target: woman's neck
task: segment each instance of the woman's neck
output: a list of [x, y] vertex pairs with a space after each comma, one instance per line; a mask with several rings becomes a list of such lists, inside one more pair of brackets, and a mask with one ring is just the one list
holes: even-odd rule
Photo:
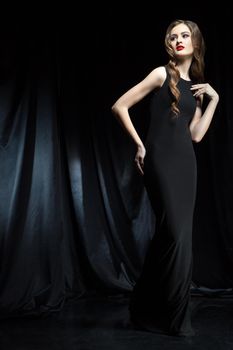
[[176, 68], [179, 70], [181, 78], [186, 79], [190, 79], [189, 75], [189, 71], [192, 61], [192, 59], [187, 59], [185, 60], [177, 63]]

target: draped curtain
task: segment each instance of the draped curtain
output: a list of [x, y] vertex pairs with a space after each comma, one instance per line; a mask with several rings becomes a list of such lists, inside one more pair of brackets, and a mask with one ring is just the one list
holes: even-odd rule
[[[130, 293], [140, 273], [145, 255], [156, 226], [156, 218], [153, 213], [141, 178], [134, 165], [135, 146], [113, 116], [111, 112], [111, 105], [120, 94], [140, 80], [156, 66], [165, 63], [166, 55], [154, 45], [163, 46], [162, 34], [171, 19], [160, 18], [148, 34], [146, 27], [144, 33], [132, 19], [133, 28], [128, 24], [117, 26], [117, 20], [110, 16], [106, 27], [97, 26], [94, 32], [84, 35], [79, 26], [72, 22], [65, 30], [61, 27], [40, 31], [35, 27], [26, 34], [17, 30], [1, 35], [0, 81], [0, 301], [1, 317], [12, 315], [39, 315], [61, 310], [65, 302], [98, 293], [111, 294]], [[194, 145], [198, 168], [198, 187], [194, 218], [193, 241], [194, 263], [192, 293], [227, 296], [232, 296], [233, 276], [233, 248], [232, 223], [233, 195], [232, 180], [233, 176], [232, 99], [232, 70], [230, 64], [217, 49], [212, 37], [220, 38], [223, 32], [230, 37], [228, 24], [218, 29], [211, 22], [207, 28], [205, 21], [195, 19], [200, 25], [208, 43], [206, 58], [206, 80], [213, 84], [220, 94], [220, 102], [210, 128], [202, 141]], [[140, 136], [144, 139], [148, 126], [147, 99], [132, 108], [131, 116]], [[221, 49], [231, 50], [232, 40], [222, 40]]]

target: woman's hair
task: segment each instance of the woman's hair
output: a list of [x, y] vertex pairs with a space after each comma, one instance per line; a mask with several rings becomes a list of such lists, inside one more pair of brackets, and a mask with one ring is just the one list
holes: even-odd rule
[[170, 76], [169, 86], [174, 99], [171, 106], [171, 110], [177, 115], [179, 114], [178, 104], [180, 96], [180, 92], [177, 86], [180, 76], [178, 69], [176, 67], [177, 62], [172, 47], [170, 43], [170, 34], [172, 29], [176, 26], [182, 23], [186, 25], [189, 29], [191, 33], [191, 38], [194, 49], [193, 58], [190, 68], [190, 75], [191, 79], [197, 83], [203, 82], [204, 78], [204, 65], [205, 43], [202, 34], [197, 24], [191, 21], [187, 20], [175, 20], [168, 26], [165, 37], [165, 47], [167, 52], [169, 56], [169, 61], [167, 65], [167, 69]]

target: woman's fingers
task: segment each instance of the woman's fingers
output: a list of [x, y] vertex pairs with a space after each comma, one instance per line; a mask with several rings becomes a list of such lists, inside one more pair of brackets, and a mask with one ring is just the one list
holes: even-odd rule
[[193, 94], [193, 96], [198, 96], [205, 93], [205, 89], [203, 88], [200, 89]]
[[138, 146], [137, 152], [135, 157], [135, 161], [137, 168], [141, 175], [145, 174], [144, 173], [143, 169], [144, 165], [144, 159], [146, 152], [145, 148], [143, 147], [145, 146], [140, 146], [139, 148]]
[[142, 175], [144, 175], [143, 169], [142, 168], [140, 164], [138, 166], [139, 173]]
[[140, 174], [144, 175], [142, 174], [144, 174], [143, 169], [144, 164], [143, 160], [141, 160], [135, 159], [136, 164], [138, 171], [139, 169]]
[[202, 88], [207, 84], [193, 84], [190, 89], [192, 89], [190, 90]]
[[194, 91], [193, 96], [197, 97], [203, 94], [207, 93], [207, 85], [209, 84], [195, 84], [193, 85], [192, 85], [190, 89], [193, 91]]

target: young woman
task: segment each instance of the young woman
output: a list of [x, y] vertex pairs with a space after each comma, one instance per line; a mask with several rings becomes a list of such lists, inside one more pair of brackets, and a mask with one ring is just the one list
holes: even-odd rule
[[[125, 93], [112, 105], [112, 111], [120, 123], [134, 141], [137, 148], [135, 162], [138, 170], [143, 177], [144, 182], [156, 219], [156, 229], [143, 265], [142, 272], [133, 290], [129, 308], [132, 321], [145, 330], [179, 336], [190, 336], [195, 334], [191, 321], [190, 296], [190, 289], [192, 277], [192, 235], [193, 215], [195, 202], [197, 173], [193, 142], [200, 142], [209, 128], [212, 119], [219, 100], [218, 94], [208, 83], [204, 83], [204, 60], [205, 44], [201, 33], [196, 23], [188, 20], [176, 20], [169, 25], [165, 38], [165, 46], [170, 59], [165, 66], [157, 67], [140, 82]], [[151, 92], [150, 114], [150, 124], [146, 138], [143, 144], [130, 118], [129, 109], [145, 97]], [[202, 105], [204, 95], [209, 100], [204, 111]]]

